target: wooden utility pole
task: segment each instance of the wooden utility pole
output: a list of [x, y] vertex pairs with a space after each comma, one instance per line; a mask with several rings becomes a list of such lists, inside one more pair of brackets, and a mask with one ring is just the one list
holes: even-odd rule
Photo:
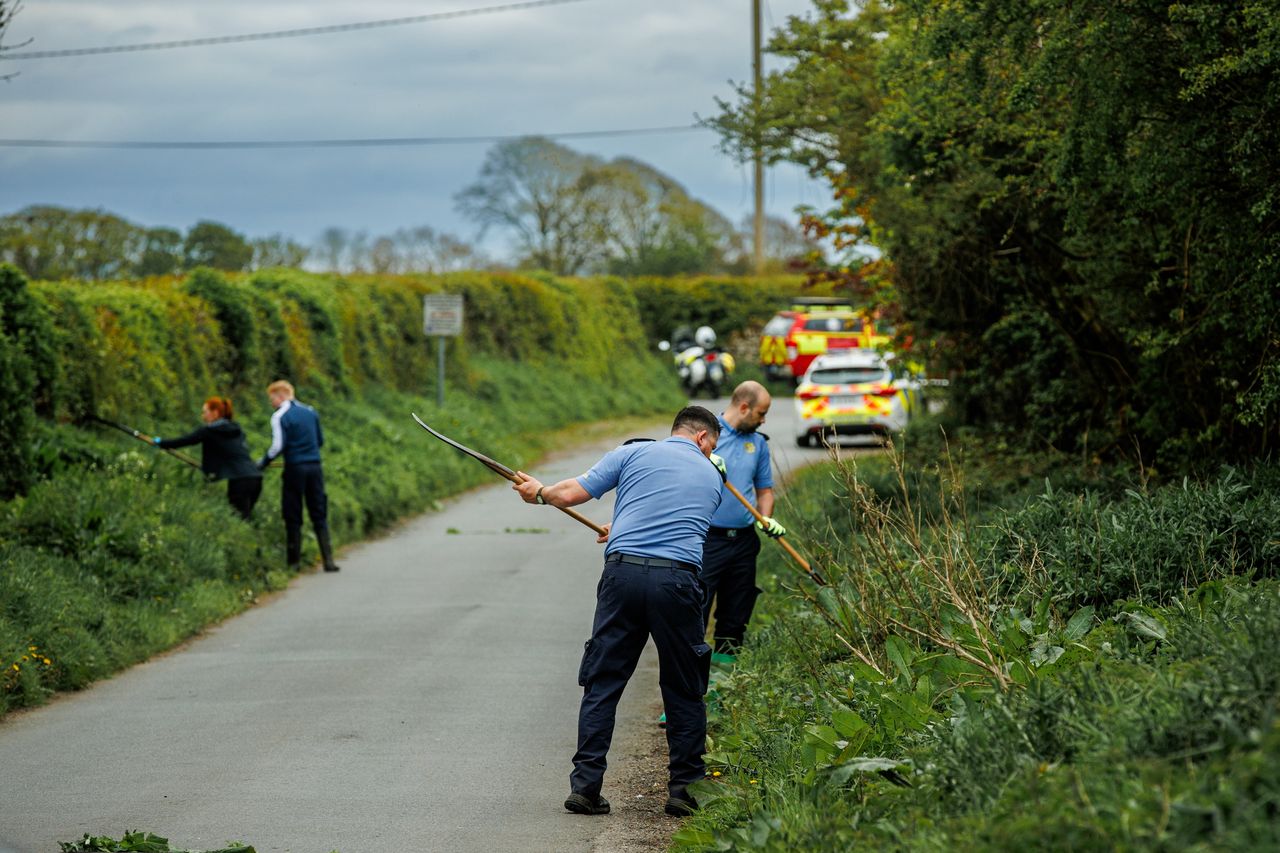
[[[758, 140], [754, 152], [754, 206], [753, 229], [753, 248], [754, 270], [756, 275], [763, 275], [765, 262], [764, 231], [764, 173], [763, 154]], [[754, 87], [753, 92], [753, 102], [755, 115], [758, 121], [762, 86], [762, 43], [761, 0], [752, 0], [753, 23], [752, 30], [753, 64]]]

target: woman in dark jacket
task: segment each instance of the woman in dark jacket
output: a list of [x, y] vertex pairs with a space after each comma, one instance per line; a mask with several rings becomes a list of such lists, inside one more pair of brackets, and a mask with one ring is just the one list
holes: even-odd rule
[[227, 492], [229, 503], [247, 521], [262, 491], [262, 474], [249, 454], [243, 430], [234, 420], [231, 400], [220, 397], [209, 397], [202, 407], [202, 419], [205, 425], [182, 437], [170, 439], [154, 438], [154, 443], [161, 448], [178, 448], [200, 443], [202, 447], [202, 469], [211, 480], [228, 480]]

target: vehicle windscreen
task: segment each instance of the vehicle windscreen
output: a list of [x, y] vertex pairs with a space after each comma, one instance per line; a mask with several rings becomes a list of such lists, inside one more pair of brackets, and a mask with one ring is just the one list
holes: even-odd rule
[[791, 328], [793, 321], [791, 317], [779, 315], [770, 320], [763, 329], [762, 334], [765, 336], [784, 336]]
[[815, 384], [822, 385], [857, 384], [880, 382], [886, 383], [891, 382], [891, 376], [888, 369], [880, 367], [845, 367], [841, 368], [830, 368], [815, 370], [809, 375], [809, 381]]
[[812, 317], [807, 319], [804, 324], [804, 329], [808, 331], [831, 332], [844, 332], [857, 331], [861, 329], [861, 320], [851, 316], [849, 317]]

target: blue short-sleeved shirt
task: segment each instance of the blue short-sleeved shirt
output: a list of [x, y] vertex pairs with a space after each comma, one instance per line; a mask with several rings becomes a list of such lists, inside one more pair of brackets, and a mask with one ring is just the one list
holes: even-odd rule
[[661, 441], [637, 443], [620, 446], [607, 454], [577, 481], [597, 500], [611, 489], [618, 489], [606, 554], [620, 553], [677, 560], [701, 566], [703, 544], [712, 516], [721, 500], [722, 482], [715, 468], [691, 439], [673, 436]]
[[[773, 488], [773, 481], [769, 446], [764, 436], [756, 432], [740, 432], [729, 425], [721, 415], [721, 430], [715, 453], [724, 460], [729, 480], [754, 506], [756, 489]], [[733, 528], [747, 527], [754, 523], [754, 518], [744, 506], [724, 488], [727, 497], [713, 516], [711, 524], [716, 527]]]

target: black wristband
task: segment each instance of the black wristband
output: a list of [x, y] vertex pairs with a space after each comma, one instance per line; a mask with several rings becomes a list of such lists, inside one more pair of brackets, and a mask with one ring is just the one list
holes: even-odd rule
[[537, 492], [535, 496], [535, 502], [540, 505], [546, 505], [546, 501], [543, 496], [543, 488], [545, 487], [540, 487]]

